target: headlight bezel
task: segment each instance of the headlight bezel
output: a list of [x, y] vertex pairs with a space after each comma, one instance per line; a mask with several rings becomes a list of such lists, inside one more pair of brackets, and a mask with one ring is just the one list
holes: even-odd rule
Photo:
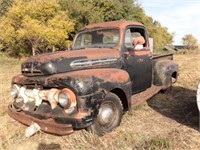
[[70, 104], [70, 101], [68, 95], [63, 92], [60, 92], [58, 96], [58, 103], [64, 108], [68, 108]]
[[13, 98], [15, 98], [19, 97], [20, 91], [20, 86], [16, 84], [13, 84], [11, 87], [11, 92], [10, 93]]
[[[58, 101], [59, 105], [63, 107], [65, 110], [68, 109], [69, 109], [76, 106], [77, 102], [76, 101], [76, 96], [74, 92], [70, 89], [69, 88], [66, 88], [62, 89], [58, 95]], [[64, 101], [64, 96], [66, 98]], [[62, 97], [63, 99], [61, 99]]]

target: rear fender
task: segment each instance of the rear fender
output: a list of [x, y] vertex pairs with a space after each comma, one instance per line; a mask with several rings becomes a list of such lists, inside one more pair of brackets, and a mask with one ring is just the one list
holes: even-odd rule
[[175, 78], [177, 78], [178, 72], [178, 64], [175, 62], [171, 60], [161, 60], [157, 62], [156, 63], [154, 67], [153, 78], [154, 76], [153, 84], [159, 86], [163, 86], [167, 87], [171, 86], [172, 82], [172, 77]]

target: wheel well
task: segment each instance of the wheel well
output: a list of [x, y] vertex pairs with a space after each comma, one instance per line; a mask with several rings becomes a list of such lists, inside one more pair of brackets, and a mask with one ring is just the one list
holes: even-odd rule
[[177, 77], [177, 72], [176, 71], [172, 73], [172, 77], [176, 79]]
[[172, 78], [174, 78], [172, 81], [172, 83], [175, 83], [176, 82], [178, 77], [178, 73], [176, 71], [172, 73]]
[[113, 89], [111, 92], [117, 95], [120, 99], [122, 103], [124, 111], [127, 111], [128, 109], [128, 105], [127, 98], [125, 93], [122, 89], [116, 88], [118, 89]]

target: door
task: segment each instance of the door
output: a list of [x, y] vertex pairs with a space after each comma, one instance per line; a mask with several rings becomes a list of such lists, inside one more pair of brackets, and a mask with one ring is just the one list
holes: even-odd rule
[[126, 29], [124, 41], [124, 64], [123, 69], [127, 71], [128, 72], [131, 79], [132, 85], [132, 94], [137, 93], [143, 91], [151, 86], [152, 80], [152, 68], [151, 53], [148, 44], [148, 40], [145, 29], [142, 27], [130, 27]]

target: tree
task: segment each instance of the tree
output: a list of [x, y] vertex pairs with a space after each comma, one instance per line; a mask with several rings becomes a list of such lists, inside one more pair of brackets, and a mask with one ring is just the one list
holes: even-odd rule
[[71, 41], [68, 38], [68, 34], [74, 30], [74, 25], [67, 15], [67, 13], [61, 10], [60, 6], [56, 0], [43, 1], [39, 0], [16, 0], [6, 14], [1, 19], [0, 25], [0, 29], [1, 41], [3, 41], [4, 45], [11, 47], [14, 49], [20, 47], [20, 48], [25, 47], [26, 44], [29, 44], [32, 50], [32, 55], [35, 55], [37, 49], [43, 49], [43, 52], [45, 49], [52, 48], [54, 51], [56, 46], [63, 47], [67, 47]]
[[182, 38], [182, 42], [184, 46], [187, 46], [185, 47], [189, 50], [193, 49], [198, 46], [198, 42], [196, 38], [191, 34], [187, 34]]
[[157, 51], [164, 48], [162, 47], [166, 46], [164, 45], [171, 44], [173, 41], [173, 33], [169, 33], [167, 28], [162, 26], [160, 22], [145, 14], [144, 10], [143, 9], [140, 5], [136, 4], [135, 4], [133, 8], [132, 16], [132, 20], [135, 20], [144, 24], [147, 29], [149, 36], [149, 37], [153, 38], [155, 42], [154, 43], [154, 47], [155, 51]]
[[[68, 47], [71, 42], [71, 38], [75, 33], [88, 24], [107, 21], [120, 20], [128, 20], [137, 21], [143, 23], [147, 29], [150, 37], [154, 38], [154, 49], [160, 49], [167, 44], [171, 44], [173, 39], [173, 34], [169, 33], [167, 28], [163, 27], [159, 22], [155, 20], [150, 16], [146, 15], [142, 7], [136, 3], [136, 0], [92, 0], [88, 1], [84, 0], [51, 0], [47, 1], [43, 0], [9, 0], [13, 5], [6, 5], [6, 10], [4, 14], [0, 19], [0, 49], [2, 45], [8, 49], [11, 49], [14, 54], [23, 53], [28, 53], [32, 48], [32, 53], [35, 54], [36, 49], [41, 49], [39, 50], [45, 51], [49, 49], [64, 48]], [[6, 4], [6, 0], [1, 0], [5, 2]], [[72, 22], [73, 19], [74, 25]], [[8, 10], [8, 6], [10, 6]]]
[[63, 0], [59, 0], [59, 2], [62, 8], [62, 10], [66, 11], [67, 9], [70, 18], [74, 20], [75, 24], [75, 31], [79, 30], [85, 26], [92, 23], [103, 22], [107, 21], [120, 20], [131, 20], [132, 11], [132, 7], [134, 3], [134, 0], [100, 0], [102, 1], [96, 0], [87, 1], [85, 0], [67, 0], [69, 1]]
[[173, 39], [173, 34], [169, 33], [167, 28], [163, 27], [159, 22], [155, 20], [151, 17], [147, 16], [141, 6], [137, 4], [135, 0], [100, 0], [102, 1], [96, 0], [89, 1], [81, 0], [78, 1], [74, 0], [67, 1], [65, 0], [59, 0], [59, 2], [63, 10], [68, 10], [69, 13], [69, 17], [73, 19], [75, 23], [75, 31], [79, 30], [83, 27], [89, 24], [99, 22], [118, 20], [129, 20], [136, 21], [140, 22], [144, 24], [148, 30], [149, 34], [150, 37], [154, 38], [155, 43], [154, 44], [154, 48], [157, 49], [161, 49], [167, 44], [171, 44]]

